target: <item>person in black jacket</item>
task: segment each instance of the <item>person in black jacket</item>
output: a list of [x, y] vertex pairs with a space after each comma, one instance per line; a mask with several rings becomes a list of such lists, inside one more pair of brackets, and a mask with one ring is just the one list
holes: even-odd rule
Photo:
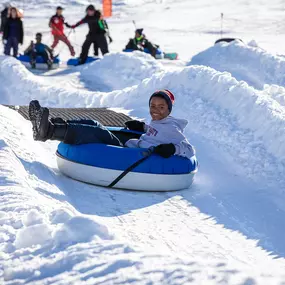
[[4, 32], [4, 28], [6, 23], [8, 19], [9, 11], [11, 6], [8, 2], [7, 4], [6, 2], [4, 10], [1, 11], [1, 21], [0, 32], [2, 33]]
[[105, 23], [104, 25], [104, 20], [102, 18], [100, 11], [96, 10], [94, 6], [93, 5], [89, 5], [86, 10], [87, 15], [80, 21], [76, 24], [69, 27], [73, 28], [73, 29], [85, 23], [87, 23], [89, 27], [89, 33], [87, 34], [85, 42], [83, 43], [82, 50], [80, 56], [79, 63], [81, 64], [85, 63], [88, 56], [89, 50], [92, 43], [100, 49], [103, 55], [109, 52], [107, 40], [105, 34], [107, 33]]
[[[112, 37], [110, 35], [110, 31], [107, 23], [106, 20], [103, 19], [103, 16], [101, 20], [105, 30], [107, 38], [109, 38], [109, 43], [111, 44], [113, 41]], [[94, 50], [94, 56], [99, 56], [99, 47], [98, 47], [96, 42], [93, 42]]]
[[148, 41], [146, 37], [143, 33], [143, 29], [136, 29], [134, 38], [129, 40], [128, 44], [127, 44], [125, 49], [138, 50], [144, 52], [144, 48], [145, 49], [149, 50], [149, 53], [154, 57], [156, 56], [156, 52], [158, 47], [157, 45], [153, 44], [149, 41]]
[[[5, 6], [4, 10], [1, 11], [1, 20], [0, 33], [0, 35], [1, 33], [3, 38], [4, 28], [7, 22], [8, 18], [10, 14], [10, 10], [11, 6], [9, 3], [5, 3], [4, 8]], [[3, 41], [4, 53], [5, 51], [5, 45]]]
[[5, 55], [10, 55], [11, 47], [13, 50], [13, 56], [17, 58], [18, 52], [18, 46], [19, 44], [23, 44], [23, 36], [24, 34], [23, 29], [23, 25], [22, 21], [18, 16], [17, 10], [15, 7], [11, 8], [11, 14], [7, 21], [7, 22], [4, 28], [4, 33], [3, 37], [5, 46], [5, 52], [4, 50]]

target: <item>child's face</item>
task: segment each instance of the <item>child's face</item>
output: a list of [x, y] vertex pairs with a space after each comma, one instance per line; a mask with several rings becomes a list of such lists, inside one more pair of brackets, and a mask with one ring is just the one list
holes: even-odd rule
[[161, 120], [165, 118], [170, 114], [167, 103], [166, 103], [165, 99], [158, 97], [153, 97], [150, 102], [150, 114], [152, 118], [152, 120]]
[[57, 15], [60, 16], [62, 15], [62, 11], [63, 10], [59, 9], [57, 10], [56, 11]]

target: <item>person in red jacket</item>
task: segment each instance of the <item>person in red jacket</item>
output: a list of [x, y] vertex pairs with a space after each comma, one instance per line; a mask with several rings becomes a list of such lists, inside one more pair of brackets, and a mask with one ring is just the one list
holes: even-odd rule
[[70, 28], [70, 27], [65, 21], [65, 19], [62, 14], [63, 8], [59, 6], [58, 6], [56, 10], [56, 14], [55, 15], [51, 17], [49, 24], [49, 25], [52, 30], [52, 34], [54, 37], [54, 41], [51, 47], [53, 49], [56, 47], [59, 42], [60, 41], [64, 42], [68, 47], [72, 56], [76, 55], [73, 47], [68, 39], [64, 33], [64, 25]]

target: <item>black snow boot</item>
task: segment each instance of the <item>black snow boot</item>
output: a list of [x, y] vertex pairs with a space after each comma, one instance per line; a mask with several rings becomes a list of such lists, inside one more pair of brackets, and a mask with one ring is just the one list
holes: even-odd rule
[[50, 121], [52, 124], [66, 124], [66, 121], [59, 117], [55, 117], [57, 118], [51, 118]]
[[31, 64], [31, 68], [34, 69], [36, 68], [36, 61], [34, 60], [32, 60], [30, 64]]
[[50, 60], [47, 61], [48, 70], [51, 70], [53, 66], [53, 62]]
[[50, 123], [48, 119], [49, 115], [49, 110], [50, 109], [41, 107], [38, 101], [34, 100], [30, 102], [29, 107], [29, 117], [33, 127], [33, 136], [34, 140], [39, 141], [45, 141], [49, 138], [47, 138]]
[[67, 131], [67, 124], [66, 122], [64, 123], [58, 123], [52, 124], [51, 122], [50, 127], [48, 133], [48, 135], [49, 139], [53, 140], [64, 141]]

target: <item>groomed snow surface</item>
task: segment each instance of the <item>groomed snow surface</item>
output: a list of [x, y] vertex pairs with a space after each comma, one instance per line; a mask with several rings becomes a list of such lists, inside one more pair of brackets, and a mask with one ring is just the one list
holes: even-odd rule
[[[285, 220], [284, 195], [285, 179], [285, 103], [284, 58], [270, 53], [262, 49], [254, 42], [247, 44], [236, 41], [231, 43], [220, 43], [184, 60], [188, 65], [155, 61], [151, 56], [139, 53], [127, 54], [116, 51], [89, 65], [59, 70], [38, 75], [33, 74], [14, 58], [0, 57], [0, 104], [27, 105], [31, 99], [38, 99], [42, 105], [53, 107], [107, 107], [123, 111], [134, 117], [148, 120], [148, 97], [158, 88], [172, 89], [176, 99], [173, 116], [189, 119], [186, 135], [196, 148], [199, 162], [199, 171], [191, 188], [176, 192], [150, 193], [109, 189], [80, 183], [63, 176], [57, 169], [55, 154], [57, 141], [42, 143], [33, 141], [30, 122], [8, 107], [0, 106], [0, 284], [211, 284], [228, 284], [245, 285], [285, 283], [285, 251], [284, 236]], [[115, 12], [123, 19], [137, 9], [134, 1], [126, 0], [115, 6]], [[140, 1], [152, 18], [157, 2], [165, 8], [172, 7], [172, 1]], [[41, 1], [42, 7], [54, 6], [53, 1]], [[176, 6], [188, 5], [189, 1], [181, 1]], [[28, 13], [34, 12], [34, 7], [28, 6]], [[73, 3], [80, 6], [87, 3], [83, 2]], [[115, 31], [120, 26], [119, 22], [115, 26]], [[61, 1], [68, 6], [69, 1]], [[158, 23], [164, 19], [158, 17]]]

